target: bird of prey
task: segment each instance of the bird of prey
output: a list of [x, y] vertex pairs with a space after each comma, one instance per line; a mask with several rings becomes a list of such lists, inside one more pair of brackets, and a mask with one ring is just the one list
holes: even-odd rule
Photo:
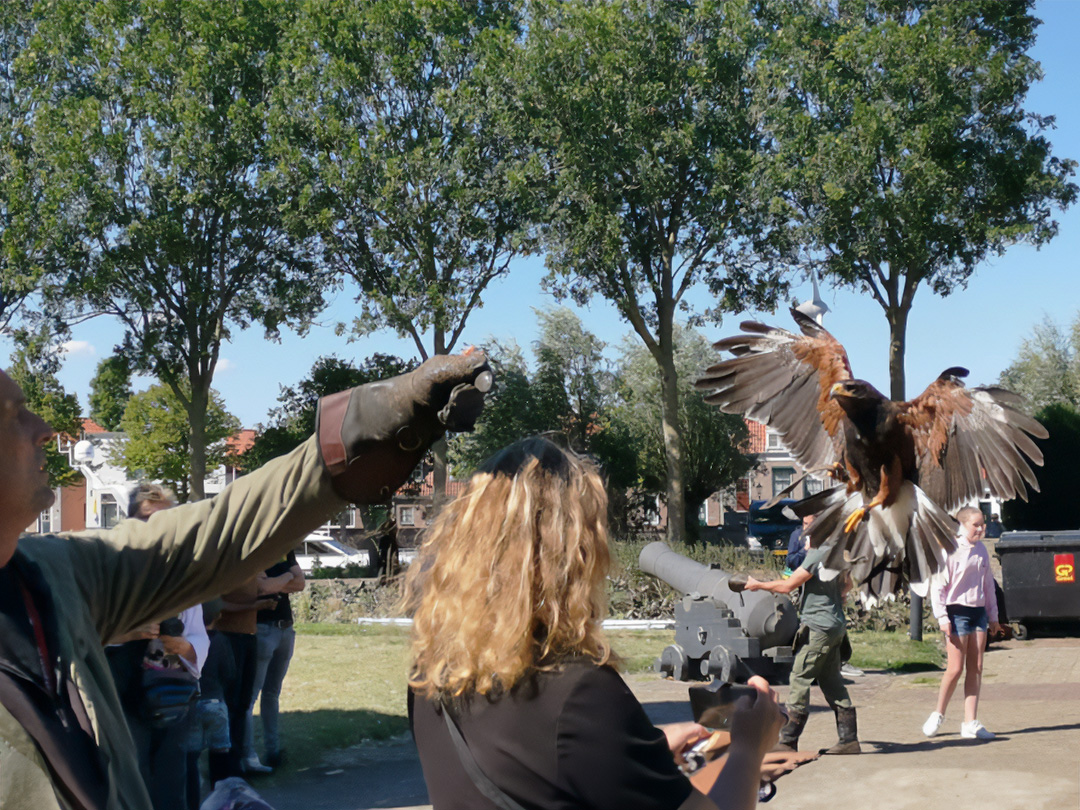
[[867, 382], [853, 378], [846, 352], [838, 341], [816, 321], [796, 309], [790, 310], [802, 335], [755, 322], [741, 323], [743, 334], [721, 340], [714, 347], [735, 356], [709, 368], [695, 386], [712, 392], [704, 399], [727, 412], [758, 420], [773, 429], [807, 472], [829, 472], [838, 484], [792, 506], [797, 515], [816, 514], [810, 544], [827, 548], [822, 574], [826, 580], [849, 568], [867, 603], [891, 595], [905, 577], [915, 593], [925, 596], [930, 576], [942, 567], [947, 553], [955, 547], [956, 522], [947, 513], [984, 495], [985, 489], [1000, 499], [1027, 498], [1026, 486], [1039, 490], [1032, 464], [1042, 465], [1044, 456], [1031, 438], [1047, 439], [1045, 427], [1017, 409], [1021, 397], [998, 387], [965, 388], [966, 368], [948, 368], [918, 397], [906, 402], [891, 401]]

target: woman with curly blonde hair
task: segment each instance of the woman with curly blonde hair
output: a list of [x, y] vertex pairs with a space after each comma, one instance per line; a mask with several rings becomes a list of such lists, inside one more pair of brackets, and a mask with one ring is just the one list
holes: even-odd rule
[[606, 524], [607, 500], [602, 480], [590, 462], [567, 453], [545, 439], [533, 437], [508, 446], [487, 461], [469, 481], [464, 494], [446, 506], [429, 531], [406, 580], [405, 603], [414, 618], [409, 703], [410, 718], [434, 810], [499, 807], [560, 808], [737, 808], [754, 807], [762, 758], [776, 741], [782, 717], [766, 685], [754, 703], [741, 706], [733, 718], [733, 742], [724, 769], [710, 768], [692, 783], [677, 768], [676, 757], [708, 732], [692, 722], [656, 729], [615, 669], [617, 661], [600, 627], [606, 611], [605, 585], [610, 563]]

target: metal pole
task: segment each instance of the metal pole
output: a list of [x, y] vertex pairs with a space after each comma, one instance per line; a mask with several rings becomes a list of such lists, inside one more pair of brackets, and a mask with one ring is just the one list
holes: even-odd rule
[[911, 597], [909, 623], [909, 637], [915, 641], [923, 641], [923, 598], [912, 592]]

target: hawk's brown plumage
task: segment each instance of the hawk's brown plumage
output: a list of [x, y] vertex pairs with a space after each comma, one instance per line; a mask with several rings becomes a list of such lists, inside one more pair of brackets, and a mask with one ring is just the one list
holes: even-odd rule
[[794, 507], [798, 514], [816, 513], [812, 544], [829, 548], [825, 566], [835, 572], [849, 567], [869, 598], [893, 591], [905, 569], [915, 591], [924, 593], [929, 576], [937, 570], [953, 545], [955, 524], [946, 512], [982, 497], [986, 490], [1000, 499], [1026, 498], [1026, 486], [1039, 489], [1031, 464], [1042, 465], [1042, 454], [1030, 437], [1047, 438], [1043, 426], [1017, 409], [1021, 399], [1003, 388], [966, 388], [961, 381], [968, 371], [956, 367], [945, 370], [917, 399], [894, 403], [864, 381], [854, 380], [845, 350], [828, 331], [802, 313], [791, 310], [802, 335], [750, 321], [742, 324], [743, 334], [718, 341], [714, 346], [735, 356], [709, 368], [695, 386], [713, 391], [704, 399], [726, 411], [759, 420], [775, 430], [798, 461], [808, 471], [828, 471], [842, 484], [805, 500]]

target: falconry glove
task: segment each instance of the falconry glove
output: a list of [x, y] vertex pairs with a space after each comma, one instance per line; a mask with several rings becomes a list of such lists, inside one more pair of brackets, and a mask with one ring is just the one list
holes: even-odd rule
[[492, 373], [483, 352], [471, 352], [459, 355], [441, 355], [430, 358], [414, 371], [392, 378], [367, 384], [319, 399], [316, 428], [321, 457], [338, 495], [355, 503], [375, 503], [385, 501], [404, 483], [427, 450], [447, 431], [470, 431], [483, 408], [484, 396], [493, 385]]

